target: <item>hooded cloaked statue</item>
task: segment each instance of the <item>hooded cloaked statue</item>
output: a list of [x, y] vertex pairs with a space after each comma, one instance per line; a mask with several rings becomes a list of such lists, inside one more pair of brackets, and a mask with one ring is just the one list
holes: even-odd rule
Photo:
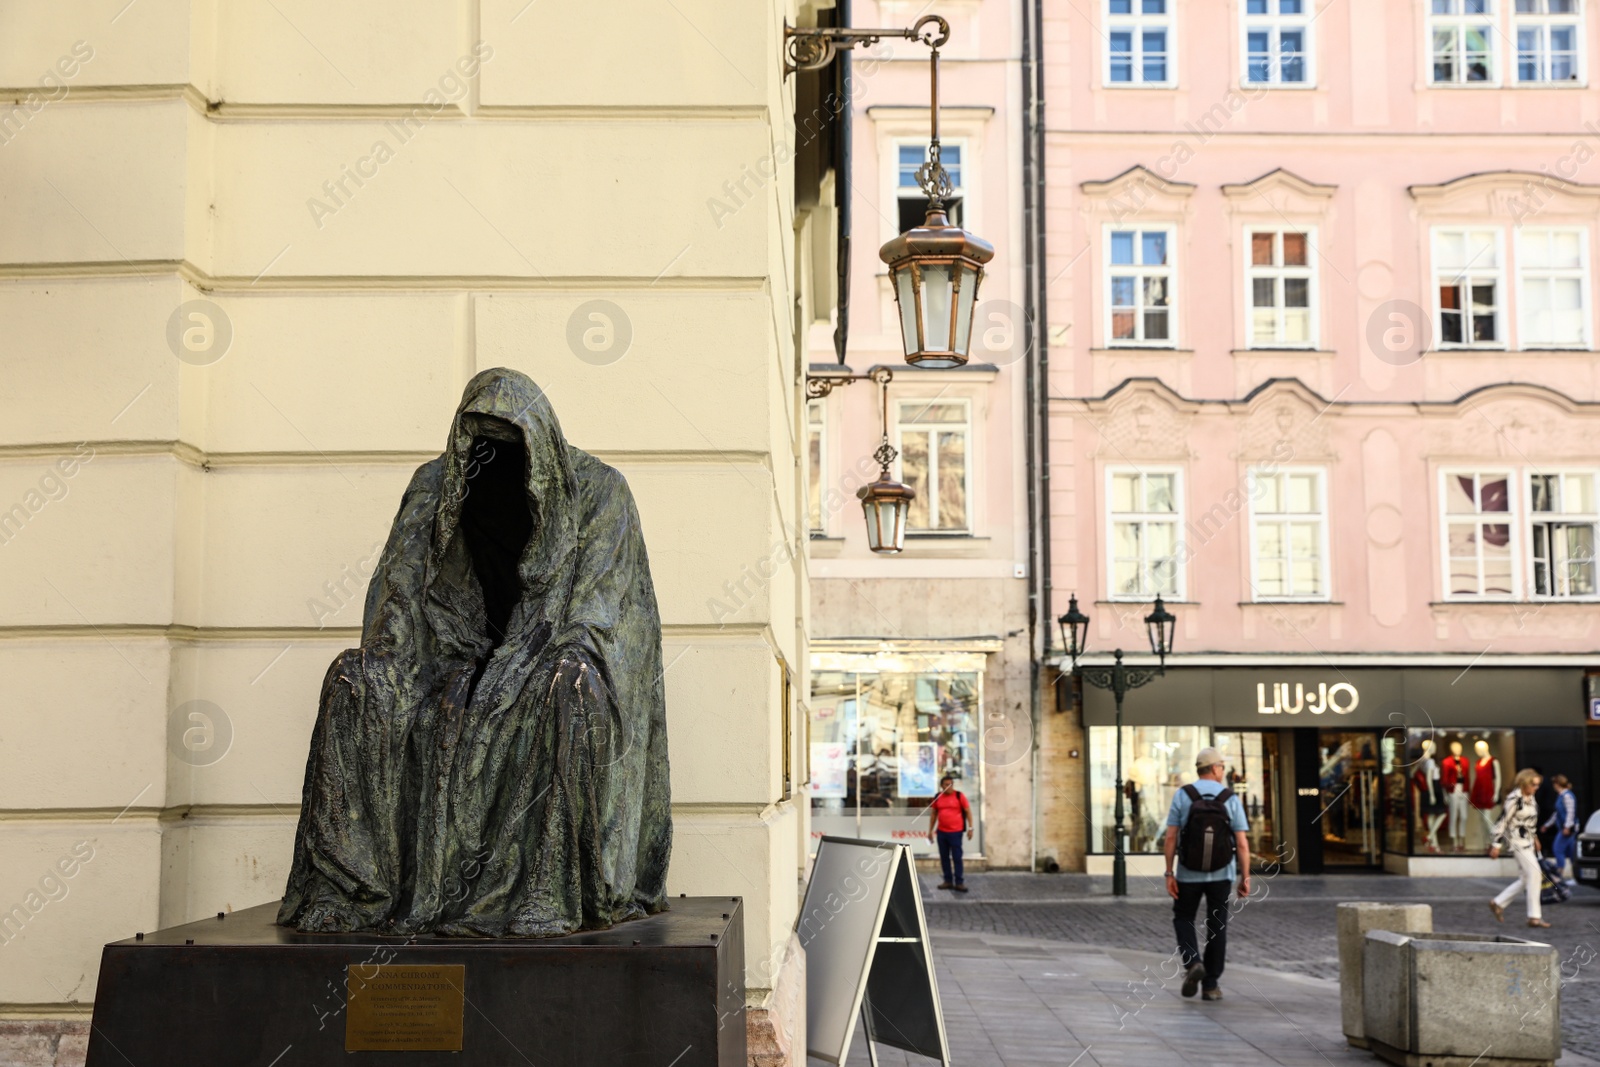
[[443, 455], [419, 467], [406, 491], [366, 597], [360, 647], [342, 652], [326, 673], [309, 755], [293, 863], [278, 922], [307, 931], [364, 931], [455, 936], [546, 937], [607, 926], [664, 909], [671, 827], [659, 617], [637, 510], [622, 474], [566, 442], [546, 396], [525, 375], [499, 367], [479, 374], [467, 385]]

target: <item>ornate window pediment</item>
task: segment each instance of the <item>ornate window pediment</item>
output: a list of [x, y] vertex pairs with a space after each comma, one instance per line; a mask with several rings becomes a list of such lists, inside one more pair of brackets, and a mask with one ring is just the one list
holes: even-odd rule
[[1198, 406], [1179, 397], [1158, 380], [1132, 380], [1101, 400], [1090, 402], [1083, 414], [1094, 427], [1100, 438], [1100, 446], [1094, 455], [1107, 460], [1143, 459], [1179, 461], [1193, 458], [1188, 435]]
[[1247, 183], [1222, 185], [1222, 191], [1230, 202], [1230, 210], [1236, 213], [1261, 210], [1293, 217], [1302, 216], [1319, 216], [1327, 213], [1337, 186], [1313, 183], [1280, 167]]
[[1244, 403], [1235, 458], [1253, 462], [1330, 462], [1339, 458], [1331, 438], [1331, 421], [1320, 418], [1331, 405], [1298, 380], [1278, 378], [1258, 388]]
[[1590, 423], [1600, 412], [1592, 405], [1580, 405], [1560, 393], [1536, 385], [1509, 383], [1475, 390], [1454, 404], [1425, 406], [1421, 413], [1431, 421], [1426, 439], [1429, 457], [1498, 459], [1503, 462], [1565, 462], [1593, 460], [1595, 440], [1600, 428]]
[[1170, 181], [1141, 165], [1137, 165], [1109, 180], [1083, 182], [1080, 187], [1086, 197], [1086, 210], [1094, 216], [1115, 222], [1135, 218], [1180, 218], [1186, 213], [1190, 198], [1196, 188], [1195, 184]]
[[1600, 198], [1600, 185], [1565, 180], [1552, 173], [1523, 171], [1500, 171], [1466, 175], [1441, 184], [1410, 186], [1408, 190], [1419, 208], [1431, 215], [1465, 215], [1520, 223], [1537, 213], [1582, 215], [1594, 213]]

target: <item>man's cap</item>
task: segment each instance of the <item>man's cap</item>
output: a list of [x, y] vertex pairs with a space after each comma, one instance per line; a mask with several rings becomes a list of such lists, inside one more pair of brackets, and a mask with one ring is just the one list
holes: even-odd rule
[[1225, 762], [1224, 756], [1217, 748], [1208, 746], [1200, 750], [1196, 758], [1196, 768], [1203, 770], [1216, 764]]

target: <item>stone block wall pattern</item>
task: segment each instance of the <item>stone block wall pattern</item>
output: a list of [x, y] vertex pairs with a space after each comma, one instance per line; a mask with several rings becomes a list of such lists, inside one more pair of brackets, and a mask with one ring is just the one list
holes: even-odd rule
[[[793, 3], [567, 6], [493, 0], [326, 6], [304, 0], [96, 0], [63, 6], [0, 4], [0, 183], [7, 191], [0, 234], [0, 363], [0, 666], [9, 682], [0, 712], [0, 1018], [0, 1059], [63, 1064], [80, 1052], [103, 942], [276, 898], [285, 877], [319, 684], [332, 657], [357, 643], [366, 580], [412, 470], [439, 451], [463, 386], [481, 368], [520, 369], [547, 389], [569, 439], [625, 473], [641, 512], [662, 613], [677, 842], [669, 892], [744, 897], [749, 1007], [769, 1049], [803, 1048], [803, 1010], [772, 991], [791, 990], [802, 963], [787, 949], [803, 873], [808, 814], [781, 769], [802, 767], [807, 613], [797, 348], [794, 196], [788, 168], [726, 219], [708, 213], [705, 201], [793, 133], [793, 87], [779, 65], [782, 24], [803, 18]], [[744, 566], [771, 559], [770, 576], [727, 617], [706, 606]]]

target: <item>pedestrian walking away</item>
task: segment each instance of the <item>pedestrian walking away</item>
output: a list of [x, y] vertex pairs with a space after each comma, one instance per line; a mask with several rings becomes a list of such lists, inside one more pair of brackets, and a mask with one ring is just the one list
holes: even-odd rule
[[1555, 869], [1553, 877], [1563, 879], [1569, 887], [1575, 885], [1575, 881], [1565, 873], [1570, 862], [1575, 863], [1578, 825], [1577, 818], [1577, 799], [1567, 776], [1558, 773], [1552, 777], [1551, 783], [1556, 791], [1555, 808], [1540, 830], [1553, 830], [1551, 853]]
[[945, 775], [940, 782], [940, 792], [928, 806], [929, 818], [928, 838], [938, 844], [943, 880], [937, 888], [964, 893], [968, 891], [964, 883], [963, 852], [963, 838], [971, 840], [973, 832], [970, 804], [964, 793], [955, 789], [953, 776]]
[[1519, 891], [1525, 892], [1528, 927], [1547, 928], [1551, 925], [1541, 917], [1540, 891], [1542, 876], [1539, 860], [1538, 822], [1537, 803], [1534, 796], [1542, 780], [1538, 771], [1524, 767], [1515, 777], [1512, 790], [1505, 796], [1500, 820], [1494, 825], [1489, 857], [1496, 860], [1504, 847], [1509, 847], [1521, 875], [1490, 902], [1490, 908], [1498, 921], [1504, 921], [1504, 911]]
[[[1173, 900], [1174, 929], [1185, 973], [1181, 993], [1191, 998], [1198, 989], [1205, 1001], [1223, 998], [1218, 982], [1224, 970], [1231, 890], [1237, 881], [1239, 898], [1247, 898], [1250, 891], [1248, 825], [1242, 801], [1224, 783], [1225, 762], [1216, 747], [1202, 748], [1196, 760], [1197, 780], [1177, 791], [1168, 814], [1164, 844], [1166, 889]], [[1206, 942], [1203, 959], [1197, 941], [1196, 910], [1204, 903]]]

